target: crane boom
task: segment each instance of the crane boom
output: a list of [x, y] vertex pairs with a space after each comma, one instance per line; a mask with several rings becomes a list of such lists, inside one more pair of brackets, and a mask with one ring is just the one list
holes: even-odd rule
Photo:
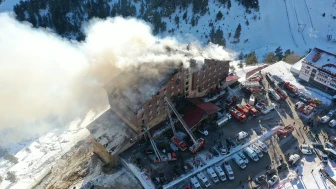
[[156, 155], [160, 162], [162, 161], [162, 158], [161, 158], [159, 150], [158, 150], [156, 145], [154, 141], [148, 131], [148, 129], [146, 126], [145, 130], [149, 138], [154, 151]]
[[179, 114], [175, 108], [169, 101], [167, 97], [164, 98], [164, 99], [167, 103], [169, 107], [170, 107], [181, 123], [184, 128], [191, 138], [194, 144], [197, 145], [198, 145], [198, 143], [195, 138], [195, 137], [192, 133], [187, 126], [187, 125]]
[[169, 118], [172, 130], [175, 138], [177, 137], [176, 131], [174, 125], [174, 123], [173, 123], [171, 115], [168, 109], [167, 108], [167, 113]]

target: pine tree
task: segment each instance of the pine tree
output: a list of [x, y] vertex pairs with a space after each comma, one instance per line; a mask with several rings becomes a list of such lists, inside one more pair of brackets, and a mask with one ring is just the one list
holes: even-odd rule
[[255, 51], [251, 51], [251, 53], [247, 55], [245, 61], [247, 65], [253, 65], [257, 63], [258, 63], [258, 61], [257, 57], [255, 53]]
[[241, 25], [239, 24], [236, 29], [234, 36], [234, 38], [239, 39], [240, 38], [241, 30]]
[[283, 56], [283, 53], [281, 47], [279, 46], [275, 51], [275, 56], [279, 59], [277, 60], [282, 60]]
[[244, 56], [242, 52], [240, 52], [240, 54], [238, 56], [238, 60], [243, 60]]
[[216, 20], [221, 20], [223, 16], [222, 12], [220, 11], [219, 11], [216, 16]]
[[278, 61], [278, 59], [274, 54], [272, 51], [271, 53], [269, 53], [264, 61], [264, 62], [269, 63], [274, 63]]
[[232, 8], [231, 7], [231, 0], [228, 0], [227, 4], [228, 2], [228, 9]]

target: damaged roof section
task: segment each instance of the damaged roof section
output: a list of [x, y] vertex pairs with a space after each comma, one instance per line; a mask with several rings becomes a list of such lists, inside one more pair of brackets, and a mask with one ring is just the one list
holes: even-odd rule
[[158, 92], [162, 86], [176, 74], [183, 65], [182, 63], [168, 63], [152, 64], [148, 63], [146, 64], [142, 64], [137, 66], [133, 66], [128, 68], [122, 72], [110, 82], [110, 84], [106, 87], [109, 97], [120, 102], [130, 110], [134, 112], [138, 111], [145, 103], [148, 100]]
[[132, 137], [135, 136], [135, 132], [129, 127], [110, 109], [109, 109], [90, 124], [87, 127], [94, 139], [101, 144], [106, 147], [107, 151], [111, 154], [112, 154], [117, 151], [117, 149], [121, 148], [124, 144], [129, 143]]

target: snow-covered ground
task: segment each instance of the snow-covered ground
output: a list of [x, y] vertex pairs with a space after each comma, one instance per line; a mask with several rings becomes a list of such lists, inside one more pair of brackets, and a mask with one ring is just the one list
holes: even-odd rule
[[[294, 189], [320, 189], [324, 188], [329, 189], [335, 189], [336, 187], [331, 183], [320, 175], [319, 170], [320, 169], [324, 167], [323, 165], [317, 156], [313, 155], [309, 156], [304, 156], [304, 157], [301, 161], [298, 166], [292, 169], [288, 175], [288, 177], [282, 180], [276, 185], [272, 188]], [[334, 174], [335, 173], [335, 169], [334, 168], [330, 168], [331, 164], [330, 162], [329, 162], [326, 168], [327, 172], [334, 177], [336, 177]], [[298, 175], [296, 172], [298, 169]]]
[[4, 177], [9, 170], [15, 172], [18, 179], [17, 183], [12, 185], [9, 181], [5, 180], [0, 184], [0, 188], [10, 188], [17, 189], [28, 188], [34, 181], [51, 168], [59, 157], [72, 148], [76, 143], [89, 135], [89, 131], [85, 127], [105, 111], [99, 112], [89, 111], [84, 118], [77, 118], [66, 126], [65, 129], [55, 129], [33, 141], [29, 141], [26, 143], [21, 143], [16, 145], [11, 145], [8, 149], [9, 153], [21, 148], [21, 150], [14, 154], [18, 159], [18, 163], [14, 165], [10, 163], [2, 158], [0, 160], [0, 174]]

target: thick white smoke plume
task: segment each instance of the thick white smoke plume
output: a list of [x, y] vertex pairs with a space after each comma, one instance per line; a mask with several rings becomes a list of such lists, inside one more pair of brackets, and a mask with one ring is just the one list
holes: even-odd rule
[[169, 62], [186, 63], [190, 57], [204, 57], [220, 59], [232, 59], [231, 54], [220, 47], [215, 45], [209, 45], [204, 48], [182, 44], [171, 38], [160, 39], [152, 35], [150, 26], [138, 20], [117, 18], [103, 20], [93, 19], [83, 28], [87, 39], [81, 43], [61, 38], [47, 29], [34, 28], [28, 23], [21, 23], [17, 21], [10, 14], [0, 14], [0, 128], [11, 132], [6, 140], [20, 139], [28, 133], [37, 133], [54, 126], [55, 122], [62, 124], [86, 112], [90, 109], [97, 109], [106, 104], [106, 93], [102, 87], [123, 70], [131, 66], [138, 66], [142, 63], [151, 63], [156, 64]]

